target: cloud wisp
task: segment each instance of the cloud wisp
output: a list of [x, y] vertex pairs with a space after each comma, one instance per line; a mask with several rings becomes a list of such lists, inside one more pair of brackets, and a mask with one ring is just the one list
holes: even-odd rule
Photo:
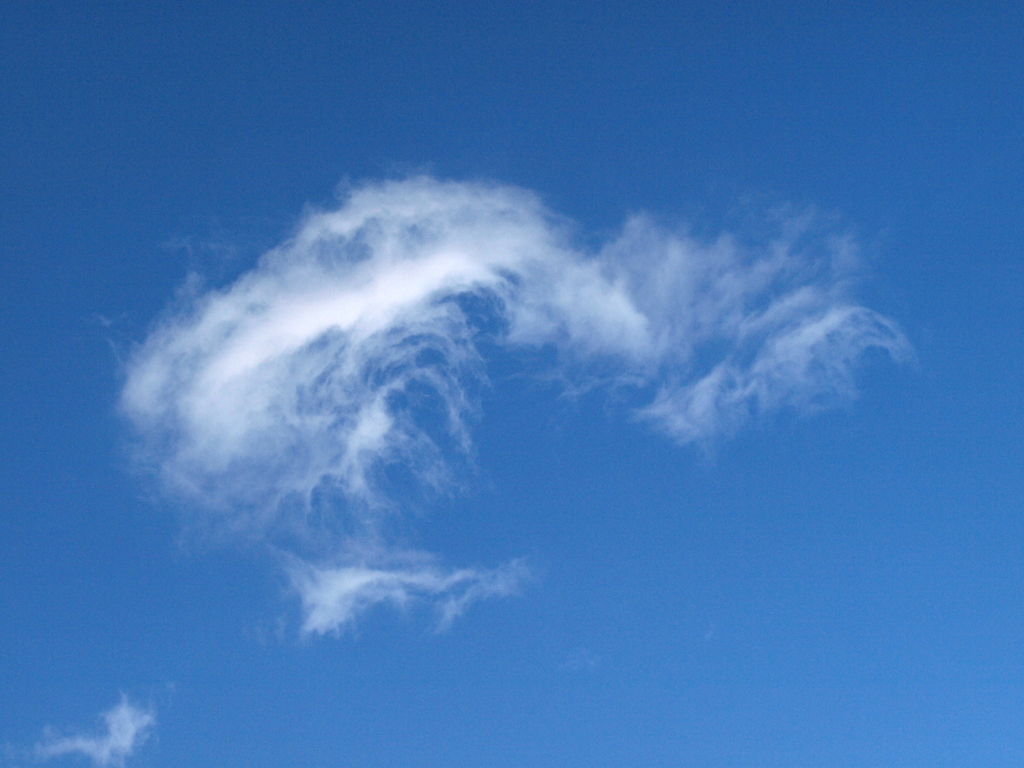
[[514, 594], [529, 574], [524, 564], [516, 560], [494, 569], [467, 568], [451, 571], [440, 569], [431, 558], [421, 552], [402, 555], [390, 555], [388, 564], [374, 567], [363, 561], [352, 565], [318, 566], [297, 559], [288, 569], [292, 585], [302, 601], [304, 617], [302, 631], [306, 634], [326, 634], [351, 625], [359, 614], [374, 605], [385, 602], [403, 610], [414, 601], [426, 601], [433, 604], [437, 614], [436, 629], [443, 632], [473, 602], [489, 597]]
[[398, 499], [411, 488], [442, 491], [457, 484], [460, 466], [472, 460], [471, 426], [480, 411], [474, 394], [486, 381], [488, 350], [548, 350], [567, 389], [608, 386], [630, 402], [635, 416], [682, 443], [705, 441], [734, 432], [752, 417], [781, 408], [811, 411], [854, 398], [856, 364], [866, 349], [880, 349], [899, 361], [911, 353], [896, 324], [850, 299], [855, 249], [847, 238], [811, 235], [807, 219], [790, 218], [759, 246], [745, 245], [727, 233], [705, 242], [636, 215], [599, 249], [577, 247], [572, 228], [525, 190], [492, 184], [448, 182], [420, 177], [355, 187], [337, 210], [309, 214], [290, 238], [229, 287], [185, 293], [136, 351], [129, 364], [121, 406], [139, 434], [140, 455], [173, 493], [185, 499], [218, 529], [297, 542], [319, 553], [288, 569], [305, 609], [304, 625], [309, 632], [333, 632], [369, 605], [431, 598], [448, 622], [475, 598], [512, 591], [518, 568], [443, 570], [430, 558], [397, 563], [388, 548], [361, 544], [381, 540], [384, 521], [403, 513]]
[[105, 733], [98, 735], [80, 735], [60, 736], [48, 728], [45, 740], [35, 746], [35, 757], [44, 760], [74, 754], [86, 756], [99, 768], [120, 767], [151, 734], [156, 723], [155, 715], [151, 710], [138, 707], [122, 695], [120, 702], [100, 716], [105, 724]]

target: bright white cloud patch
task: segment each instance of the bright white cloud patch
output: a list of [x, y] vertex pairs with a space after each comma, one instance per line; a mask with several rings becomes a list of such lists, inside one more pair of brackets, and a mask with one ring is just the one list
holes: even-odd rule
[[155, 716], [152, 711], [140, 708], [132, 703], [123, 695], [121, 701], [101, 716], [105, 724], [105, 732], [98, 735], [83, 735], [61, 736], [49, 731], [46, 740], [35, 747], [35, 754], [40, 759], [47, 759], [74, 754], [79, 754], [90, 758], [95, 765], [104, 768], [108, 766], [122, 766], [127, 758], [147, 739], [156, 723]]
[[[875, 347], [901, 359], [909, 347], [894, 323], [852, 301], [847, 294], [852, 248], [844, 238], [811, 238], [801, 221], [784, 221], [777, 236], [754, 248], [726, 235], [705, 243], [636, 216], [600, 248], [585, 250], [574, 245], [570, 229], [527, 191], [503, 186], [416, 179], [369, 184], [354, 190], [337, 210], [308, 215], [293, 238], [265, 255], [254, 269], [226, 288], [193, 295], [170, 312], [133, 356], [121, 405], [141, 435], [142, 451], [168, 487], [228, 526], [254, 533], [285, 525], [355, 539], [377, 536], [379, 519], [396, 512], [389, 489], [402, 482], [443, 490], [452, 480], [452, 467], [470, 451], [469, 425], [477, 410], [472, 389], [486, 379], [483, 348], [555, 349], [559, 373], [569, 387], [602, 384], [633, 393], [636, 414], [683, 443], [731, 433], [753, 415], [785, 406], [810, 411], [854, 396], [854, 367], [864, 350]], [[487, 572], [422, 570], [365, 561], [291, 571], [306, 610], [305, 629], [322, 633], [346, 623], [364, 606], [428, 596], [459, 608], [478, 596], [503, 592]]]

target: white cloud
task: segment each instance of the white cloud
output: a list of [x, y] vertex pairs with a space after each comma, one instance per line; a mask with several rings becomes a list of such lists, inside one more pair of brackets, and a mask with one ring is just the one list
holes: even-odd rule
[[[131, 359], [121, 405], [139, 433], [141, 454], [170, 488], [227, 529], [259, 535], [287, 520], [333, 519], [349, 537], [377, 536], [379, 520], [398, 512], [390, 490], [403, 481], [442, 491], [453, 482], [453, 467], [471, 455], [470, 426], [478, 411], [472, 392], [487, 376], [482, 341], [511, 350], [545, 347], [557, 350], [559, 372], [569, 388], [605, 384], [631, 394], [637, 415], [681, 442], [702, 441], [735, 431], [752, 415], [786, 406], [807, 412], [854, 397], [854, 366], [865, 349], [877, 348], [898, 359], [909, 355], [908, 344], [894, 323], [849, 299], [848, 291], [855, 250], [847, 238], [811, 236], [808, 217], [781, 220], [775, 235], [756, 247], [726, 235], [705, 243], [638, 215], [596, 252], [574, 246], [570, 227], [524, 190], [491, 184], [444, 182], [422, 177], [355, 188], [337, 210], [309, 214], [291, 239], [265, 255], [254, 269], [226, 288], [194, 293], [171, 310]], [[332, 630], [370, 603], [471, 592], [488, 581], [483, 572], [386, 569], [365, 565], [300, 571], [307, 631]]]
[[376, 604], [387, 603], [403, 609], [415, 600], [427, 600], [433, 604], [437, 613], [437, 628], [444, 631], [472, 602], [489, 597], [514, 594], [528, 573], [521, 561], [513, 561], [499, 568], [490, 570], [469, 568], [445, 572], [434, 563], [432, 558], [421, 553], [400, 555], [389, 554], [387, 564], [375, 567], [364, 562], [335, 566], [315, 566], [296, 559], [289, 569], [292, 585], [299, 595], [304, 609], [303, 633], [308, 634], [324, 634], [338, 631], [354, 622], [358, 614]]
[[105, 733], [98, 735], [59, 736], [48, 731], [46, 741], [36, 745], [35, 752], [37, 759], [47, 759], [72, 754], [81, 754], [91, 759], [95, 765], [104, 768], [108, 766], [122, 766], [127, 758], [149, 737], [156, 722], [153, 711], [137, 707], [123, 695], [120, 702], [101, 716], [105, 724]]

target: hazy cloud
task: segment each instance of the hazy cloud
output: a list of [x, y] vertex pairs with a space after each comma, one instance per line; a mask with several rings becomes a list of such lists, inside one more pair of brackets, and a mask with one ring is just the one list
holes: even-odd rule
[[[627, 395], [636, 415], [680, 442], [702, 441], [737, 430], [750, 416], [783, 407], [811, 411], [853, 398], [855, 365], [866, 348], [878, 348], [897, 360], [910, 354], [908, 344], [894, 323], [853, 301], [848, 294], [856, 250], [847, 238], [814, 235], [808, 217], [779, 220], [775, 233], [752, 247], [727, 234], [707, 242], [635, 215], [602, 248], [584, 249], [575, 244], [571, 226], [548, 211], [526, 190], [489, 184], [445, 182], [423, 177], [354, 188], [337, 210], [309, 214], [291, 239], [264, 255], [254, 269], [226, 288], [186, 291], [130, 360], [121, 405], [139, 433], [140, 455], [170, 488], [223, 527], [257, 536], [284, 525], [338, 541], [378, 536], [381, 520], [399, 513], [393, 491], [398, 487], [446, 489], [471, 453], [470, 428], [479, 408], [473, 391], [486, 381], [485, 348], [557, 350], [557, 371], [568, 388], [605, 385]], [[364, 607], [381, 602], [403, 604], [416, 596], [441, 602], [454, 617], [471, 599], [504, 592], [502, 571], [440, 570], [357, 562], [335, 567], [329, 559], [291, 568], [292, 579], [306, 609], [305, 628], [312, 633], [336, 629]]]
[[120, 702], [101, 716], [105, 726], [105, 733], [98, 735], [82, 735], [60, 736], [48, 728], [45, 740], [34, 748], [36, 757], [43, 760], [71, 754], [81, 754], [91, 759], [96, 766], [123, 766], [126, 758], [131, 756], [136, 748], [147, 739], [156, 723], [155, 715], [152, 711], [138, 707], [122, 695]]
[[601, 657], [593, 653], [587, 648], [584, 647], [574, 650], [563, 663], [559, 665], [559, 669], [564, 671], [579, 672], [591, 672], [595, 670], [602, 661]]

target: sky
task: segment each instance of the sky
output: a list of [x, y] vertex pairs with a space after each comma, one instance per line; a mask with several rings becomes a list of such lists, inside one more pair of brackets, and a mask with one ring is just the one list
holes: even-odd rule
[[1024, 195], [1024, 60], [1020, 46], [1024, 12], [1009, 3], [228, 3], [8, 2], [0, 45], [0, 766], [241, 766], [881, 768], [1020, 765], [1024, 760]]

